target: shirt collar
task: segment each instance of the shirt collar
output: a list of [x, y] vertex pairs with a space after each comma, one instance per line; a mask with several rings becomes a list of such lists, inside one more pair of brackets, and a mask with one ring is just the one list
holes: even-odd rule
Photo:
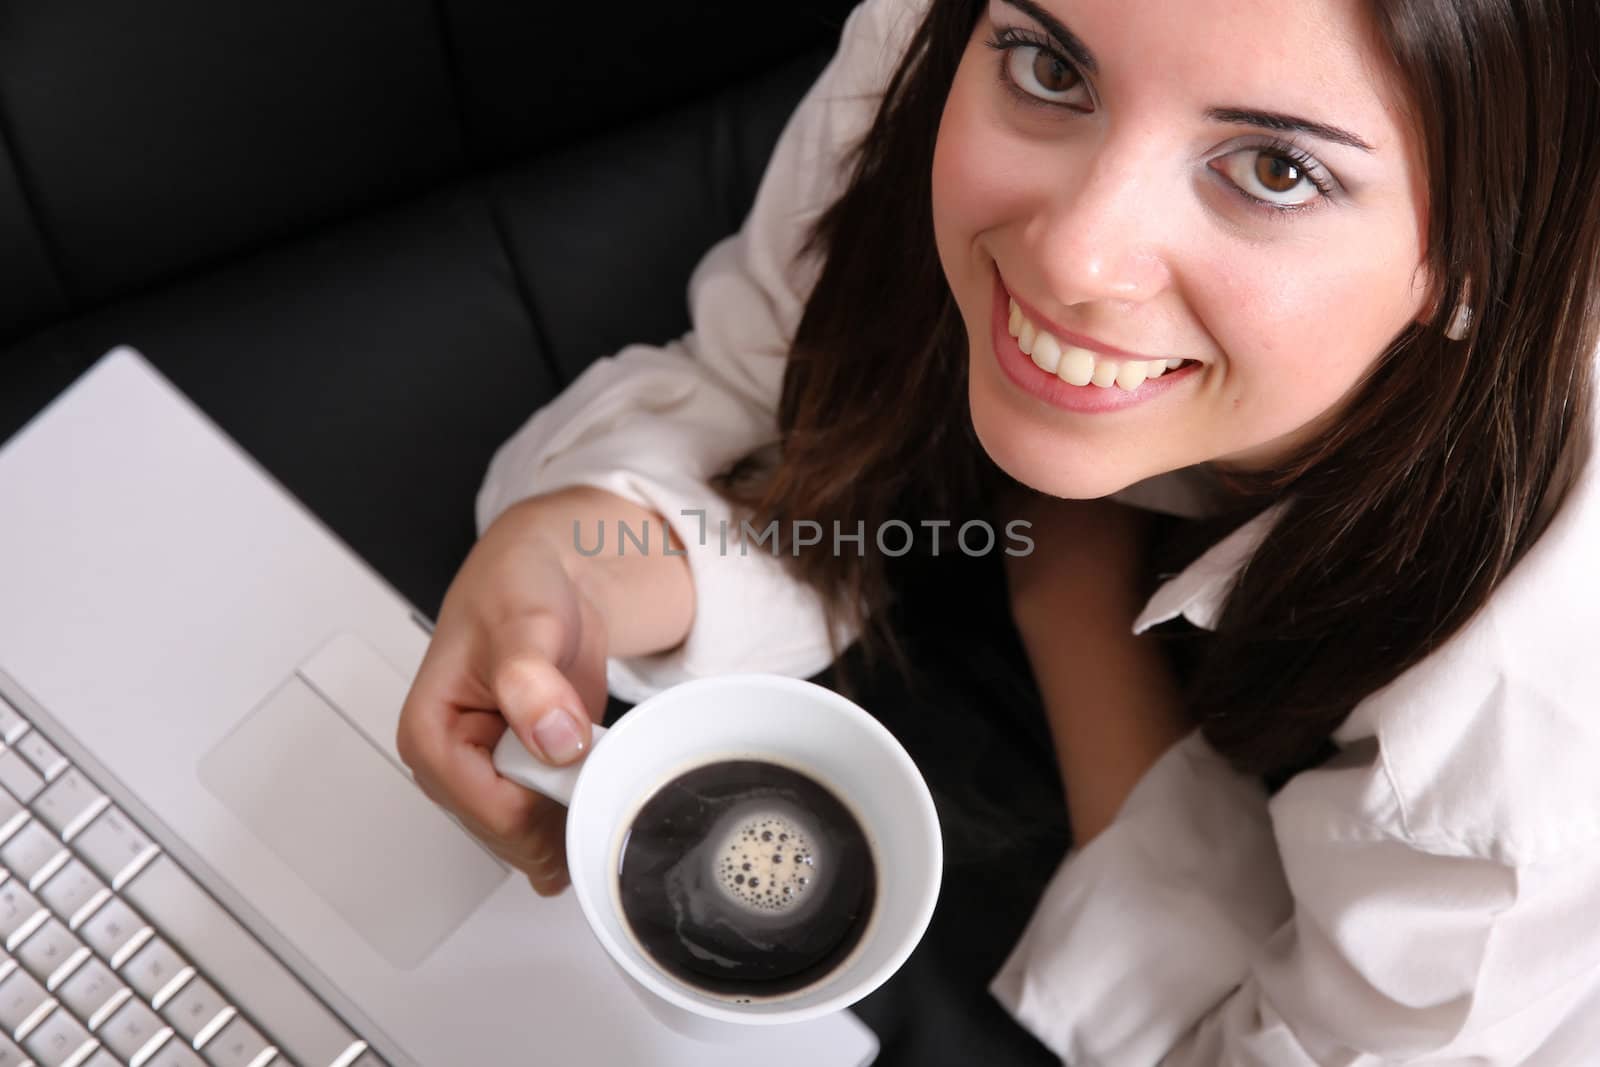
[[1158, 588], [1134, 622], [1132, 632], [1137, 635], [1152, 627], [1181, 616], [1195, 626], [1207, 630], [1214, 629], [1226, 598], [1239, 572], [1258, 547], [1287, 505], [1282, 500], [1267, 508], [1214, 545], [1181, 572]]

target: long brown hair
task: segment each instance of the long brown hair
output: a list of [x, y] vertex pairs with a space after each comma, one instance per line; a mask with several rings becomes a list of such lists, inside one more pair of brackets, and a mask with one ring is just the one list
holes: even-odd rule
[[[1437, 291], [1434, 321], [1406, 326], [1358, 387], [1344, 417], [1277, 470], [1238, 481], [1247, 507], [1224, 520], [1231, 524], [1273, 499], [1286, 506], [1236, 582], [1187, 682], [1186, 704], [1211, 743], [1239, 770], [1280, 782], [1327, 755], [1329, 736], [1355, 705], [1425, 656], [1465, 624], [1534, 541], [1589, 452], [1593, 356], [1600, 338], [1600, 11], [1592, 0], [1372, 0], [1376, 26], [1407, 86], [1428, 174], [1429, 238], [1424, 255]], [[844, 158], [851, 177], [842, 195], [815, 222], [799, 254], [825, 257], [794, 338], [784, 380], [776, 447], [744, 457], [717, 479], [724, 496], [783, 531], [799, 518], [873, 528], [896, 516], [955, 519], [988, 512], [1006, 478], [982, 452], [967, 412], [965, 329], [935, 253], [931, 208], [932, 155], [942, 108], [984, 0], [932, 0], [865, 136]], [[886, 650], [902, 672], [910, 667], [882, 616], [893, 593], [883, 556], [814, 551], [785, 557], [796, 574], [822, 592], [832, 618], [859, 626], [868, 657]], [[1463, 299], [1474, 309], [1467, 337], [1452, 342], [1443, 331]]]

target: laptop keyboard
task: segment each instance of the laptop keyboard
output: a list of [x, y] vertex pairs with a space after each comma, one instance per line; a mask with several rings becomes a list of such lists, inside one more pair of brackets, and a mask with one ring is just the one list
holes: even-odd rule
[[10, 704], [0, 696], [0, 1022], [0, 1067], [266, 1067], [383, 1067], [383, 1061], [256, 939]]

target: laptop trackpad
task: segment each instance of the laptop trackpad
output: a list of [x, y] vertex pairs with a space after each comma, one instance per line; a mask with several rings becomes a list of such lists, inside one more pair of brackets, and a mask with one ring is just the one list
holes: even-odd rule
[[419, 964], [495, 890], [509, 872], [418, 790], [408, 777], [296, 674], [251, 713], [198, 764], [199, 777], [209, 789], [393, 966], [407, 970]]

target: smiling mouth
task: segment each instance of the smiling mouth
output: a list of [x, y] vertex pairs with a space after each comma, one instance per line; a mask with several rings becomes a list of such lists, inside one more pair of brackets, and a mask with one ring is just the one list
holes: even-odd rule
[[1019, 347], [1040, 370], [1074, 386], [1094, 385], [1103, 388], [1116, 388], [1131, 392], [1147, 380], [1157, 379], [1169, 371], [1178, 370], [1197, 361], [1180, 358], [1141, 360], [1113, 357], [1060, 340], [1053, 333], [1034, 324], [1013, 297], [1007, 291], [1008, 311], [1007, 329]]

